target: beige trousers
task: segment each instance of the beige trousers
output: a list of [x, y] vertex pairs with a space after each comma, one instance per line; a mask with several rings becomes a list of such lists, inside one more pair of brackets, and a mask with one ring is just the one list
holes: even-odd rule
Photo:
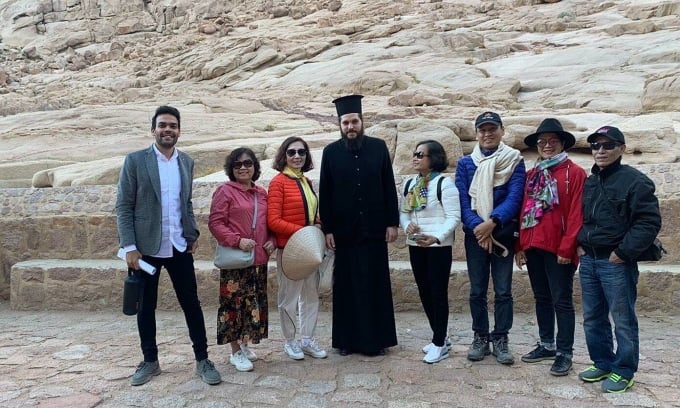
[[281, 271], [281, 258], [282, 252], [279, 248], [277, 255], [278, 295], [278, 308], [280, 316], [280, 323], [283, 335], [286, 340], [292, 340], [299, 336], [306, 338], [310, 338], [314, 337], [318, 317], [319, 303], [318, 289], [319, 283], [319, 274], [318, 270], [311, 274], [307, 278], [300, 280], [289, 280]]

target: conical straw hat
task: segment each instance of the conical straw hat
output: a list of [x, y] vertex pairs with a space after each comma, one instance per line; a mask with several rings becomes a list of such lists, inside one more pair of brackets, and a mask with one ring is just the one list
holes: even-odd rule
[[292, 280], [300, 280], [306, 278], [316, 270], [323, 261], [325, 248], [325, 240], [323, 232], [318, 228], [314, 226], [306, 226], [295, 232], [289, 239], [283, 250], [281, 263], [282, 271], [286, 277]]

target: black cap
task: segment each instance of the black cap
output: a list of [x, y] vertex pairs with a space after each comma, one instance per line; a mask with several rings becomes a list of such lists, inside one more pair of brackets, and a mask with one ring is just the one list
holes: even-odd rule
[[336, 106], [338, 117], [342, 116], [349, 113], [356, 113], [361, 114], [362, 112], [361, 100], [363, 97], [363, 95], [348, 95], [336, 99], [332, 101]]
[[618, 128], [611, 126], [603, 126], [595, 132], [588, 136], [587, 142], [591, 143], [595, 141], [599, 136], [603, 136], [620, 143], [625, 145], [625, 139], [623, 134]]
[[495, 125], [499, 127], [503, 127], [501, 117], [497, 113], [488, 111], [483, 113], [476, 118], [475, 124], [475, 128], [479, 128], [482, 125], [486, 123], [490, 123]]
[[550, 133], [556, 134], [562, 141], [564, 150], [566, 150], [575, 145], [575, 137], [570, 133], [564, 130], [559, 120], [554, 118], [548, 118], [543, 120], [537, 129], [536, 132], [525, 137], [524, 142], [528, 147], [535, 147], [537, 144], [538, 138], [541, 134]]

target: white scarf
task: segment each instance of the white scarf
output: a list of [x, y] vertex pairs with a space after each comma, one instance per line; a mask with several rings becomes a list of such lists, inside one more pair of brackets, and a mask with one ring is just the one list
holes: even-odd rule
[[478, 144], [476, 144], [471, 155], [473, 161], [477, 168], [470, 185], [469, 192], [471, 199], [471, 209], [476, 211], [479, 216], [484, 220], [488, 220], [493, 208], [493, 188], [507, 183], [522, 157], [519, 151], [501, 142], [495, 152], [485, 157]]

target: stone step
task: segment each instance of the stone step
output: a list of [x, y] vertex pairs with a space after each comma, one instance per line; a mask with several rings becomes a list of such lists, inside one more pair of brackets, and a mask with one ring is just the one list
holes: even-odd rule
[[[34, 259], [16, 263], [11, 268], [10, 306], [16, 310], [71, 310], [90, 311], [122, 309], [122, 293], [123, 281], [127, 273], [124, 262], [118, 259], [78, 259], [72, 260], [50, 259]], [[680, 265], [649, 264], [640, 264], [637, 309], [642, 312], [666, 314], [680, 314]], [[418, 311], [422, 309], [409, 263], [404, 261], [390, 261], [393, 297], [395, 311]], [[195, 261], [199, 295], [206, 315], [217, 309], [219, 288], [219, 272], [210, 261]], [[455, 313], [469, 310], [468, 306], [469, 284], [465, 262], [453, 262], [449, 286], [450, 310]], [[533, 313], [534, 308], [533, 297], [527, 273], [516, 268], [513, 278], [513, 294], [515, 310], [524, 313]], [[179, 310], [168, 274], [161, 270], [158, 304], [159, 310]], [[275, 310], [277, 289], [276, 264], [270, 261], [268, 272], [269, 307]], [[580, 310], [581, 294], [577, 273], [574, 288], [574, 299], [576, 307]], [[330, 310], [331, 293], [323, 293], [321, 297], [322, 310]], [[493, 299], [493, 291], [490, 287], [489, 299]]]

